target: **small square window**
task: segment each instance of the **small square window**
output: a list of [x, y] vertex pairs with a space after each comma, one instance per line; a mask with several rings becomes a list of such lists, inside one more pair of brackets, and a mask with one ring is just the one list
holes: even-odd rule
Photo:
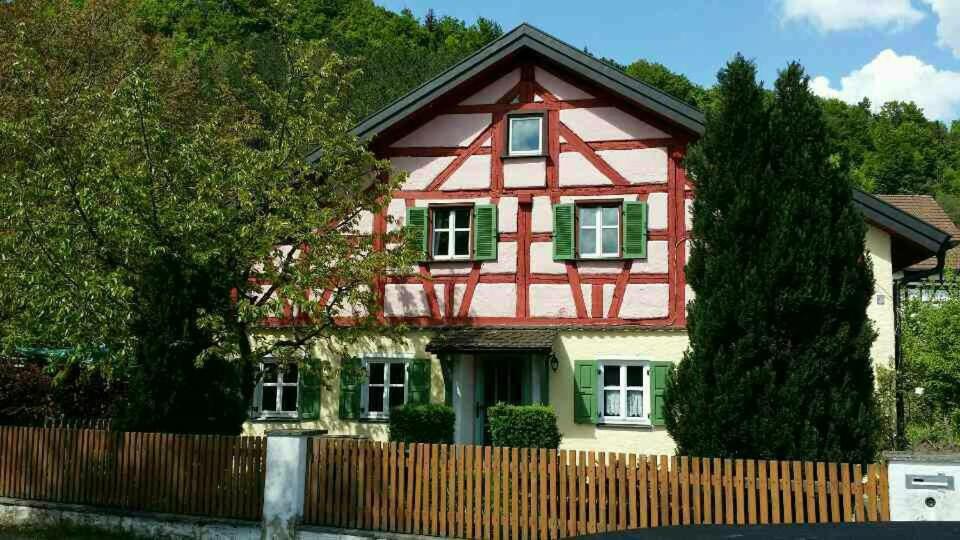
[[390, 409], [404, 404], [406, 400], [406, 368], [405, 361], [401, 359], [379, 359], [368, 359], [366, 366], [367, 377], [363, 389], [364, 415], [368, 418], [388, 418]]
[[577, 246], [579, 256], [585, 258], [611, 258], [620, 256], [620, 216], [621, 212], [619, 205], [591, 205], [578, 207], [577, 221], [578, 225]]
[[471, 222], [472, 209], [468, 207], [438, 207], [431, 208], [432, 218], [432, 257], [437, 260], [454, 259], [466, 259], [470, 257]]
[[532, 116], [517, 116], [509, 117], [509, 123], [508, 132], [509, 136], [508, 147], [508, 156], [534, 156], [543, 154], [543, 115], [534, 115]]
[[617, 424], [649, 424], [649, 371], [647, 362], [629, 361], [600, 362], [603, 384], [602, 391], [599, 396], [599, 409], [602, 422]]
[[299, 376], [297, 364], [292, 363], [281, 365], [274, 362], [265, 362], [261, 367], [262, 376], [259, 391], [260, 400], [259, 407], [261, 416], [268, 417], [296, 417], [298, 408], [299, 388]]

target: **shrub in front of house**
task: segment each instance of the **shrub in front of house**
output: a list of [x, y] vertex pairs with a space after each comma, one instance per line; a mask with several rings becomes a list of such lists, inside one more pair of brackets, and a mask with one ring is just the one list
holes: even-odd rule
[[453, 442], [455, 415], [452, 407], [440, 404], [409, 404], [391, 409], [389, 421], [389, 441], [411, 443], [443, 443], [448, 444]]
[[488, 408], [487, 413], [492, 442], [493, 446], [506, 447], [529, 448], [544, 448], [555, 449], [559, 447], [561, 439], [561, 435], [558, 427], [556, 414], [552, 407], [541, 405], [515, 405], [499, 404]]

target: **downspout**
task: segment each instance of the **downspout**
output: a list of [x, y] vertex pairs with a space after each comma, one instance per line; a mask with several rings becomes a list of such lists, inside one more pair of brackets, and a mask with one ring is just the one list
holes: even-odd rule
[[896, 450], [906, 450], [907, 444], [905, 433], [905, 414], [904, 391], [901, 374], [903, 373], [902, 328], [902, 296], [910, 283], [917, 282], [930, 276], [939, 274], [939, 278], [942, 282], [947, 251], [959, 243], [948, 238], [943, 242], [937, 255], [937, 265], [932, 269], [913, 271], [904, 271], [901, 277], [893, 281], [893, 295], [895, 351], [894, 365], [895, 377], [895, 413], [896, 417], [895, 434], [895, 444]]

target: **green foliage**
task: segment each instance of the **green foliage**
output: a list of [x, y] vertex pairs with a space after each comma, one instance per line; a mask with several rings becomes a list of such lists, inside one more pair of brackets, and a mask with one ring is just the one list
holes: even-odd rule
[[453, 442], [455, 417], [452, 407], [441, 404], [408, 404], [391, 409], [389, 421], [389, 439], [394, 442], [419, 443], [435, 443], [448, 444]]
[[811, 92], [801, 66], [792, 63], [780, 75], [769, 99], [756, 81], [755, 65], [738, 55], [719, 74], [715, 98], [707, 113], [707, 134], [691, 148], [686, 164], [698, 192], [693, 204], [692, 247], [686, 275], [696, 295], [689, 307], [690, 348], [667, 385], [666, 426], [684, 455], [864, 461], [873, 458], [876, 427], [870, 347], [875, 335], [865, 312], [873, 291], [872, 269], [864, 253], [865, 223], [853, 204], [849, 177], [836, 165], [819, 101]]
[[522, 406], [503, 404], [498, 404], [487, 409], [488, 422], [493, 446], [502, 447], [531, 448], [540, 448], [555, 449], [559, 447], [561, 440], [561, 435], [558, 428], [556, 414], [552, 407], [544, 405], [526, 405]]
[[408, 9], [397, 14], [377, 5], [371, 0], [298, 0], [288, 4], [285, 19], [277, 22], [275, 3], [264, 0], [232, 0], [226, 10], [220, 0], [144, 0], [139, 12], [144, 27], [149, 31], [173, 37], [182, 51], [202, 49], [212, 43], [234, 46], [251, 54], [258, 72], [267, 82], [282, 79], [275, 71], [276, 60], [284, 54], [283, 42], [288, 39], [323, 40], [329, 48], [346, 58], [360, 70], [346, 105], [356, 118], [372, 113], [500, 36], [502, 31], [499, 25], [481, 17], [472, 26], [451, 17], [437, 17], [431, 10], [421, 24]]
[[[85, 347], [108, 352], [98, 363], [106, 377], [128, 382], [130, 392], [120, 413], [121, 429], [237, 432], [253, 390], [254, 368], [263, 357], [311, 362], [314, 349], [334, 343], [346, 345], [373, 332], [394, 336], [401, 328], [381, 326], [373, 315], [360, 317], [346, 328], [337, 322], [338, 313], [376, 313], [375, 278], [407, 268], [411, 259], [396, 233], [383, 238], [357, 234], [361, 213], [379, 210], [395, 182], [369, 182], [388, 169], [354, 138], [347, 103], [355, 71], [320, 42], [300, 40], [286, 30], [296, 21], [290, 4], [273, 3], [259, 11], [275, 30], [277, 52], [268, 81], [260, 74], [254, 55], [236, 47], [208, 46], [184, 49], [174, 40], [142, 33], [133, 1], [121, 0], [67, 4], [46, 0], [9, 5], [0, 12], [0, 127], [0, 260], [6, 265], [0, 277], [0, 309], [9, 306], [0, 322], [0, 345], [8, 352], [24, 346], [70, 347], [79, 352], [66, 362], [78, 362]], [[262, 320], [290, 308], [300, 313], [304, 322], [278, 334], [262, 331]], [[402, 247], [378, 252], [375, 242]], [[327, 302], [316, 292], [331, 291]], [[311, 150], [317, 161], [304, 161]]]

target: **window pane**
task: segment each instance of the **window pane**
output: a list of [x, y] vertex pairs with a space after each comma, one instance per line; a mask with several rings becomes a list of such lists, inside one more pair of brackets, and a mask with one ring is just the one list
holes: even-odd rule
[[595, 229], [581, 228], [579, 232], [579, 252], [582, 254], [596, 254], [597, 251]]
[[276, 383], [278, 379], [278, 369], [276, 364], [266, 364], [264, 367], [264, 371], [263, 382], [268, 383]]
[[394, 363], [390, 365], [390, 384], [404, 384], [404, 376], [405, 374], [404, 365], [400, 363]]
[[369, 380], [370, 384], [384, 384], [384, 375], [385, 367], [383, 363], [376, 362], [378, 363], [371, 362], [369, 365]]
[[469, 231], [457, 231], [455, 234], [455, 250], [454, 254], [464, 256], [469, 255]]
[[400, 386], [395, 386], [390, 388], [389, 401], [390, 401], [389, 406], [392, 410], [392, 408], [400, 406], [404, 404], [404, 388]]
[[384, 387], [369, 387], [368, 400], [368, 411], [372, 413], [379, 412], [384, 412]]
[[540, 117], [532, 117], [530, 118], [515, 118], [511, 119], [510, 132], [510, 150], [514, 152], [534, 152], [540, 149]]
[[274, 386], [270, 387], [265, 386], [262, 390], [262, 410], [267, 411], [275, 411], [277, 402], [277, 387]]
[[470, 210], [462, 208], [454, 211], [455, 217], [455, 228], [469, 228], [470, 224], [469, 219]]
[[581, 227], [595, 227], [597, 218], [598, 207], [581, 207], [580, 210], [580, 223]]
[[643, 366], [627, 366], [627, 386], [643, 387]]
[[448, 228], [450, 219], [450, 209], [437, 209], [433, 210], [434, 218], [434, 228]]
[[617, 225], [619, 220], [618, 216], [619, 212], [619, 208], [613, 207], [604, 207], [602, 210], [602, 224], [609, 226], [613, 225]]
[[296, 383], [298, 380], [298, 364], [289, 364], [285, 366], [283, 377], [283, 383]]
[[297, 386], [283, 386], [281, 397], [282, 401], [282, 411], [297, 411], [297, 398], [298, 390]]
[[603, 371], [604, 371], [604, 386], [620, 386], [620, 366], [606, 366]]
[[604, 392], [604, 416], [621, 416], [620, 401], [620, 390], [608, 390]]
[[642, 398], [642, 391], [636, 390], [627, 390], [627, 417], [640, 417], [643, 415]]
[[607, 254], [618, 254], [618, 230], [611, 228], [604, 228], [602, 231], [602, 253]]
[[445, 231], [435, 231], [434, 250], [435, 254], [444, 256], [448, 255], [449, 249], [449, 233]]

